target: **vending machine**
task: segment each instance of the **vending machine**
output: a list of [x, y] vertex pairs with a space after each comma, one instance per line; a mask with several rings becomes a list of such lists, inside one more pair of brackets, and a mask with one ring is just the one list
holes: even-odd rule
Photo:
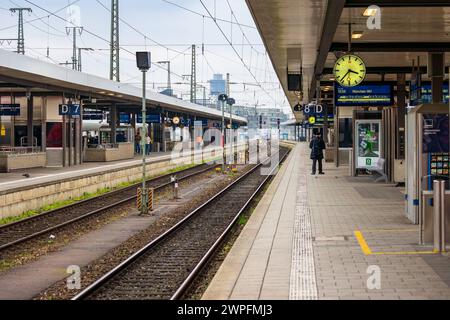
[[[420, 224], [423, 235], [424, 242], [428, 243], [432, 239], [434, 206], [433, 199], [433, 181], [437, 180], [446, 181], [446, 191], [450, 189], [450, 151], [449, 142], [450, 138], [449, 123], [449, 107], [445, 104], [423, 104], [412, 109], [408, 112], [407, 119], [407, 158], [406, 199], [407, 203], [406, 210], [407, 216], [414, 224]], [[445, 204], [446, 208], [450, 208], [450, 195], [448, 191], [445, 200]], [[450, 224], [450, 213], [449, 211], [445, 224]], [[447, 232], [450, 232], [450, 228], [446, 228]]]

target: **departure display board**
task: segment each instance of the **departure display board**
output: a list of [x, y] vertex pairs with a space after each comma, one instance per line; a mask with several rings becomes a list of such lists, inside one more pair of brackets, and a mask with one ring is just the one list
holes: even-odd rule
[[20, 116], [20, 104], [0, 104], [0, 116]]
[[[421, 91], [421, 97], [420, 102], [423, 103], [431, 103], [432, 101], [432, 88], [431, 84], [426, 84], [422, 86]], [[447, 103], [449, 102], [449, 86], [448, 84], [444, 84], [443, 88], [443, 92], [444, 102]]]
[[389, 84], [379, 84], [361, 85], [353, 87], [344, 87], [338, 84], [335, 84], [335, 105], [338, 107], [357, 107], [355, 106], [367, 107], [390, 106], [394, 104], [394, 100], [392, 86]]

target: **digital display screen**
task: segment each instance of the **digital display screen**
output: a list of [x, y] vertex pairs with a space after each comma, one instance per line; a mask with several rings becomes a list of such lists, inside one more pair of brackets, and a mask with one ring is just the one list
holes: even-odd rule
[[449, 146], [449, 116], [445, 115], [425, 114], [423, 117], [423, 153], [449, 153], [450, 149]]
[[[432, 101], [432, 88], [431, 84], [426, 84], [422, 86], [421, 91], [421, 97], [420, 101], [423, 103], [431, 103]], [[447, 103], [449, 102], [449, 86], [448, 84], [444, 84], [443, 89], [444, 102]]]
[[363, 85], [352, 87], [344, 87], [336, 83], [335, 94], [335, 105], [339, 107], [350, 107], [363, 106], [367, 107], [390, 106], [394, 104], [393, 97], [393, 91], [391, 85], [386, 85], [382, 84], [378, 85]]

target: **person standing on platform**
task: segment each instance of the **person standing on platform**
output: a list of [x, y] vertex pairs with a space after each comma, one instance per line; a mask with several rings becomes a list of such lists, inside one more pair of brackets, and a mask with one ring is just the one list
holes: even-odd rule
[[150, 136], [147, 136], [146, 141], [146, 154], [147, 156], [150, 155], [152, 146], [152, 140]]
[[325, 143], [320, 134], [319, 132], [318, 134], [314, 135], [314, 137], [310, 144], [311, 154], [311, 159], [313, 160], [312, 175], [315, 175], [317, 170], [317, 161], [319, 164], [319, 174], [322, 175], [324, 174], [323, 169], [323, 161], [324, 157], [323, 152], [326, 148]]
[[135, 148], [136, 154], [141, 154], [141, 144], [142, 138], [140, 134], [140, 131], [138, 131], [135, 137]]

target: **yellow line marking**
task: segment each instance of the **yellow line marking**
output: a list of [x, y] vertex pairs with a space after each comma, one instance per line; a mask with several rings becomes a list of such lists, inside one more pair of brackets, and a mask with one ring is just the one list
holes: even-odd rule
[[419, 232], [419, 229], [367, 229], [369, 230], [365, 230], [365, 232], [381, 232], [379, 233], [386, 232]]
[[354, 234], [360, 246], [363, 253], [368, 256], [373, 255], [426, 255], [437, 254], [440, 252], [436, 251], [424, 251], [402, 252], [373, 252], [367, 243], [361, 231], [355, 231]]
[[429, 251], [418, 251], [416, 252], [375, 252], [371, 254], [374, 255], [425, 255], [432, 254], [436, 254], [439, 252]]
[[372, 255], [372, 250], [371, 250], [363, 236], [361, 231], [355, 231], [354, 233], [364, 254], [367, 255]]

